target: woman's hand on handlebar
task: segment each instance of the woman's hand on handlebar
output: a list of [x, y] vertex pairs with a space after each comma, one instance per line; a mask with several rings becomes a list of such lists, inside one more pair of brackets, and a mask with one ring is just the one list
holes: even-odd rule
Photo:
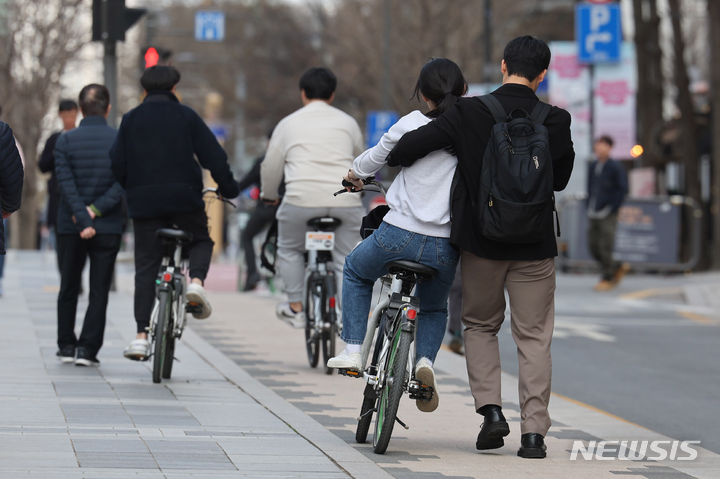
[[364, 187], [364, 183], [362, 179], [358, 178], [355, 174], [351, 168], [343, 179], [343, 184], [348, 192], [354, 192], [362, 190]]

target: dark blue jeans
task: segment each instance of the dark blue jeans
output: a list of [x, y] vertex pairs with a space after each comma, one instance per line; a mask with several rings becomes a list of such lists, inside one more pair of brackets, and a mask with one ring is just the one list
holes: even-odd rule
[[411, 232], [383, 222], [379, 229], [361, 243], [346, 257], [343, 278], [343, 340], [349, 344], [362, 344], [366, 333], [372, 297], [373, 286], [377, 279], [387, 273], [387, 263], [398, 260], [408, 260], [417, 262], [436, 269], [438, 273], [432, 280], [420, 282], [417, 286], [417, 295], [420, 299], [420, 311], [418, 316], [416, 332], [416, 353], [417, 359], [424, 357], [434, 361], [443, 339], [447, 322], [447, 303], [449, 290], [454, 278], [459, 253], [450, 243], [448, 238], [433, 237]]

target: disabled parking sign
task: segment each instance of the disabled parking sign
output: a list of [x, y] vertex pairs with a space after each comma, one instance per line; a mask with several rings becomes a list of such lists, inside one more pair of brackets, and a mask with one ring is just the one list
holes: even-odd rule
[[620, 56], [622, 39], [620, 6], [616, 3], [602, 4], [592, 4], [584, 3], [577, 6], [575, 23], [576, 29], [576, 39], [578, 46], [578, 62], [583, 63], [611, 63], [620, 61]]

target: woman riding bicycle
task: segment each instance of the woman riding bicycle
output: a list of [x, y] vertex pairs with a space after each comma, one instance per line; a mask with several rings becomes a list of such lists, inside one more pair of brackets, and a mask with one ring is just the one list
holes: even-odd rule
[[[417, 294], [420, 299], [420, 309], [416, 333], [416, 378], [424, 384], [432, 385], [435, 392], [431, 400], [417, 400], [417, 406], [422, 411], [430, 412], [437, 408], [438, 397], [433, 368], [433, 362], [442, 343], [447, 321], [447, 303], [449, 290], [454, 278], [459, 253], [450, 243], [450, 192], [457, 163], [456, 157], [443, 150], [432, 153], [399, 173], [386, 194], [390, 209], [379, 228], [369, 237], [363, 241], [346, 257], [343, 278], [343, 323], [342, 338], [346, 344], [344, 351], [328, 361], [327, 366], [333, 368], [362, 370], [361, 346], [365, 336], [374, 282], [388, 272], [386, 265], [392, 261], [409, 260], [434, 268], [438, 272], [433, 278], [417, 285]], [[362, 179], [373, 175], [385, 166], [387, 156], [403, 134], [426, 124], [452, 106], [468, 89], [460, 68], [451, 60], [439, 58], [430, 61], [423, 66], [415, 88], [414, 96], [425, 101], [430, 111], [426, 115], [416, 110], [401, 118], [381, 139], [379, 143], [356, 158], [345, 180], [353, 184], [356, 190], [363, 187]]]

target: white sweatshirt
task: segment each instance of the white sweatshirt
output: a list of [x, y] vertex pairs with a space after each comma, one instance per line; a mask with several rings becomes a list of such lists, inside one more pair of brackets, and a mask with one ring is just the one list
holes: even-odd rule
[[341, 195], [335, 198], [332, 194], [342, 188], [341, 181], [351, 166], [353, 158], [362, 151], [362, 133], [357, 123], [352, 117], [322, 101], [314, 101], [281, 120], [272, 134], [264, 160], [261, 165], [261, 183], [262, 197], [268, 199], [276, 199], [278, 195], [278, 188], [284, 176], [286, 191], [283, 201], [296, 206], [305, 207], [358, 207], [362, 205], [360, 195]]
[[[393, 226], [424, 235], [446, 238], [450, 236], [450, 195], [453, 176], [457, 165], [457, 158], [443, 149], [431, 153], [416, 162], [411, 166], [402, 169], [393, 182], [387, 193], [386, 199], [390, 210], [383, 220]], [[432, 120], [416, 110], [403, 117], [384, 134], [377, 145], [367, 150], [353, 161], [353, 170], [358, 177], [365, 178], [373, 175], [385, 166], [387, 156], [403, 135], [428, 123]]]

